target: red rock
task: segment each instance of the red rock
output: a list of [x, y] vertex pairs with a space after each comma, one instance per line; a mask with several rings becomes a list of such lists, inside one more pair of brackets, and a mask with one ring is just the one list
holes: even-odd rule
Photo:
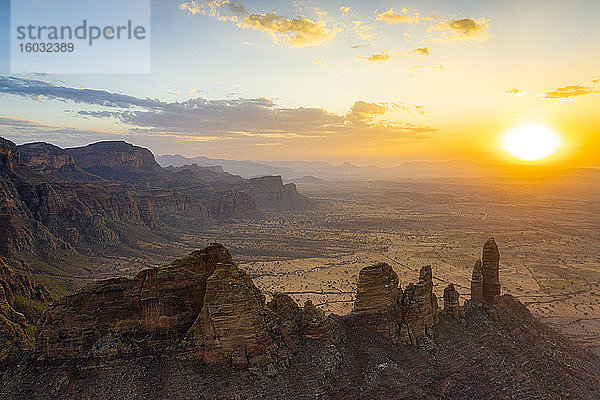
[[443, 313], [448, 316], [456, 318], [459, 314], [460, 309], [459, 306], [459, 298], [460, 294], [458, 292], [455, 288], [453, 284], [449, 284], [444, 290], [444, 296], [443, 294], [444, 304]]
[[482, 265], [481, 260], [477, 260], [474, 265], [472, 273], [471, 286], [471, 300], [476, 303], [481, 303], [483, 300], [483, 278]]
[[483, 301], [489, 304], [495, 304], [500, 296], [501, 292], [501, 288], [499, 278], [499, 253], [497, 245], [494, 239], [492, 238], [485, 243], [483, 250], [482, 257], [483, 291]]

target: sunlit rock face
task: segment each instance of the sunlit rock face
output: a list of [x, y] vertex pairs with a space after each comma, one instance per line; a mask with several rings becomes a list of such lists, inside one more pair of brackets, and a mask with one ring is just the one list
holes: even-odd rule
[[429, 347], [432, 343], [432, 333], [431, 329], [437, 320], [437, 299], [433, 293], [433, 287], [431, 267], [426, 265], [420, 270], [419, 281], [408, 285], [403, 292], [398, 285], [398, 276], [388, 264], [382, 263], [367, 267], [360, 270], [357, 288], [357, 295], [352, 315], [356, 316], [357, 326], [369, 326], [395, 342], [407, 345], [417, 345], [423, 347]]
[[[428, 265], [421, 268], [418, 281], [401, 288], [398, 277], [390, 265], [382, 262], [360, 270], [353, 312], [347, 316], [327, 316], [309, 300], [300, 308], [288, 294], [274, 294], [267, 305], [265, 296], [254, 284], [248, 274], [234, 263], [228, 250], [220, 244], [214, 244], [164, 266], [141, 271], [134, 279], [116, 278], [96, 282], [50, 305], [42, 316], [37, 338], [37, 351], [46, 357], [56, 359], [77, 357], [101, 359], [151, 352], [198, 359], [210, 364], [228, 365], [260, 375], [273, 375], [286, 367], [303, 342], [309, 339], [339, 344], [349, 334], [366, 331], [375, 332], [389, 339], [396, 345], [416, 346], [431, 351], [439, 346], [434, 339], [435, 327], [441, 320], [440, 313], [454, 320], [464, 314], [464, 308], [459, 305], [459, 293], [451, 283], [444, 290], [444, 309], [439, 310], [433, 287], [432, 267]], [[498, 252], [492, 240], [485, 244], [484, 263], [476, 265], [495, 265], [497, 278]]]
[[380, 263], [362, 269], [359, 274], [356, 299], [354, 306], [353, 313], [360, 315], [387, 314], [395, 310], [402, 295], [402, 291], [398, 286], [399, 282], [397, 274], [393, 270], [391, 266], [385, 263]]
[[499, 253], [497, 245], [494, 239], [490, 238], [485, 244], [483, 249], [482, 260], [483, 290], [483, 302], [490, 304], [495, 304], [500, 296], [501, 288], [499, 278]]
[[[142, 349], [164, 352], [175, 351], [186, 357], [200, 359], [212, 364], [231, 365], [243, 369], [251, 369], [257, 373], [272, 373], [282, 366], [292, 353], [294, 340], [300, 329], [283, 332], [281, 315], [266, 306], [264, 295], [254, 285], [249, 276], [234, 263], [228, 250], [218, 243], [161, 267], [143, 270], [134, 279], [116, 278], [95, 282], [78, 292], [52, 304], [43, 314], [36, 342], [38, 351], [49, 358], [88, 357], [111, 357], [129, 352], [138, 352]], [[286, 316], [294, 311], [281, 310]]]

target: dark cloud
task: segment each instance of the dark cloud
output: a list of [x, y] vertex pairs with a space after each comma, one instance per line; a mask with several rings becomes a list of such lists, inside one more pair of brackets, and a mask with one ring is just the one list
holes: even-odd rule
[[157, 100], [147, 99], [142, 99], [135, 97], [101, 90], [72, 88], [37, 80], [5, 76], [0, 76], [0, 94], [9, 94], [37, 98], [44, 98], [52, 100], [60, 100], [97, 105], [107, 107], [111, 107], [128, 108], [137, 106], [140, 107], [158, 107], [164, 104]]
[[[388, 133], [413, 133], [432, 132], [431, 128], [416, 127], [406, 123], [392, 123], [376, 117], [383, 117], [387, 111], [397, 111], [401, 110], [423, 114], [425, 110], [420, 106], [410, 106], [402, 104], [356, 102], [350, 111], [344, 115], [335, 114], [321, 108], [289, 108], [278, 105], [271, 99], [264, 98], [211, 100], [200, 97], [181, 102], [165, 102], [157, 100], [147, 99], [100, 90], [70, 88], [45, 82], [11, 77], [0, 77], [0, 94], [5, 94], [72, 102], [94, 106], [93, 109], [83, 109], [76, 111], [76, 115], [86, 118], [113, 119], [128, 126], [131, 132], [162, 136], [172, 136], [189, 140], [198, 139], [248, 137], [288, 138], [329, 136], [333, 134], [352, 134], [375, 128]], [[13, 119], [4, 123], [16, 125], [20, 124]], [[98, 110], [98, 105], [108, 109]]]

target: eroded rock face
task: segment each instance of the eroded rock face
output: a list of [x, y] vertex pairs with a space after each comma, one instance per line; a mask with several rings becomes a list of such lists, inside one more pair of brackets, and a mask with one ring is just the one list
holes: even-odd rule
[[398, 276], [389, 265], [383, 263], [363, 268], [360, 272], [356, 299], [353, 312], [360, 324], [368, 324], [380, 333], [398, 343], [429, 347], [431, 343], [432, 333], [431, 329], [438, 319], [437, 299], [433, 292], [432, 272], [430, 266], [425, 266], [420, 270], [419, 281], [408, 285], [403, 292], [398, 285]]
[[156, 162], [152, 153], [147, 149], [132, 145], [122, 141], [103, 141], [82, 147], [65, 149], [71, 155], [78, 166], [89, 172], [107, 179], [122, 180], [121, 172], [126, 171], [159, 170], [160, 166]]
[[501, 288], [499, 278], [499, 253], [497, 245], [494, 239], [490, 238], [485, 244], [483, 249], [482, 258], [483, 291], [482, 295], [483, 301], [489, 304], [495, 304], [500, 296]]
[[444, 304], [443, 313], [450, 317], [458, 317], [460, 309], [459, 306], [459, 300], [460, 294], [455, 288], [453, 284], [449, 284], [444, 290], [444, 296], [443, 294]]
[[483, 276], [482, 265], [481, 260], [477, 260], [474, 265], [472, 273], [471, 286], [471, 300], [476, 303], [481, 303], [483, 300]]
[[438, 319], [438, 314], [437, 299], [433, 292], [432, 273], [431, 268], [428, 264], [420, 269], [419, 282], [415, 284], [409, 284], [405, 290], [402, 303], [403, 325], [401, 328], [401, 342], [407, 344], [430, 348], [432, 344], [432, 333], [431, 329]]
[[266, 306], [264, 296], [254, 285], [249, 276], [232, 262], [230, 253], [221, 244], [215, 244], [165, 266], [142, 271], [133, 279], [119, 278], [100, 281], [88, 286], [81, 291], [52, 304], [43, 315], [37, 338], [37, 349], [47, 357], [62, 358], [79, 356], [114, 355], [119, 343], [126, 344], [124, 351], [144, 349], [155, 351], [178, 351], [213, 364], [230, 365], [243, 369], [251, 369], [257, 373], [270, 373], [283, 366], [291, 354], [294, 331], [289, 332], [286, 342], [280, 315]]
[[354, 305], [353, 313], [360, 315], [389, 314], [395, 310], [402, 295], [402, 290], [398, 287], [399, 283], [398, 276], [393, 270], [391, 266], [385, 263], [381, 263], [361, 269], [357, 286], [357, 293]]
[[66, 165], [74, 165], [74, 161], [71, 155], [62, 149], [56, 146], [42, 142], [36, 142], [18, 146], [18, 149], [23, 161], [34, 171], [42, 173], [59, 170]]
[[76, 165], [71, 154], [59, 147], [45, 142], [36, 142], [16, 146], [24, 163], [32, 170], [41, 174], [49, 174], [58, 178], [70, 181], [85, 182], [98, 182], [103, 179], [85, 171]]
[[133, 340], [143, 342], [147, 347], [160, 348], [175, 343], [184, 337], [202, 309], [207, 282], [219, 262], [232, 262], [229, 252], [222, 245], [213, 245], [203, 250], [194, 252], [188, 256], [163, 267], [143, 270], [134, 279], [116, 278], [95, 282], [75, 294], [66, 297], [52, 304], [42, 316], [40, 327], [37, 336], [37, 347], [46, 356], [59, 358], [76, 356], [90, 349], [100, 339], [113, 331]]

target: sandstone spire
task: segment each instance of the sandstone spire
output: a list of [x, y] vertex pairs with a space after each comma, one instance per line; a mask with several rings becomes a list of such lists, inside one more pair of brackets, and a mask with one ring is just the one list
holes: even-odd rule
[[357, 295], [354, 307], [353, 313], [360, 315], [381, 314], [391, 313], [395, 308], [402, 291], [398, 287], [399, 283], [398, 276], [393, 270], [391, 266], [385, 263], [379, 263], [362, 269], [359, 274], [359, 278], [357, 286]]
[[500, 296], [499, 267], [499, 253], [497, 245], [494, 239], [490, 238], [485, 244], [483, 249], [482, 260], [483, 288], [483, 302], [490, 304], [495, 304]]
[[482, 265], [481, 260], [477, 260], [474, 265], [472, 273], [471, 288], [471, 300], [476, 303], [481, 303], [483, 300], [483, 276]]
[[458, 317], [459, 313], [459, 297], [460, 295], [451, 282], [444, 290], [443, 298], [444, 300], [444, 307], [443, 311], [445, 315], [453, 317]]

